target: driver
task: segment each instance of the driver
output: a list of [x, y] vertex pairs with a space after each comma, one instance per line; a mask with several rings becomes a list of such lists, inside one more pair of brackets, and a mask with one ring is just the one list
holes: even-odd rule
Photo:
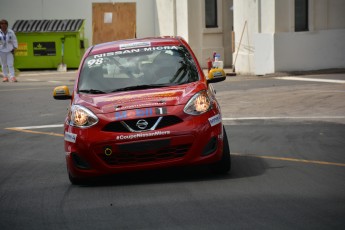
[[168, 51], [164, 51], [159, 54], [154, 60], [152, 66], [153, 66], [151, 72], [148, 77], [149, 78], [151, 83], [170, 83], [170, 81], [173, 77], [177, 71], [180, 66], [180, 57], [173, 55], [173, 53]]

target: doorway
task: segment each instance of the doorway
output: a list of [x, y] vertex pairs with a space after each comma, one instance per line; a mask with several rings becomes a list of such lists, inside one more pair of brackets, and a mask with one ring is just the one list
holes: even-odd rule
[[92, 33], [93, 45], [106, 42], [115, 41], [113, 40], [131, 39], [136, 37], [136, 3], [92, 3]]

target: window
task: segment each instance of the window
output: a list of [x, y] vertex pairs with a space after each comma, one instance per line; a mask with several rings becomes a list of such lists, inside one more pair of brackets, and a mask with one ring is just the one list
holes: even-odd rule
[[109, 93], [117, 91], [135, 90], [185, 84], [192, 82], [198, 81], [199, 77], [195, 62], [186, 48], [182, 46], [160, 46], [158, 47], [149, 47], [129, 49], [92, 55], [86, 58], [84, 62], [78, 83], [79, 92], [92, 94]]
[[218, 19], [217, 10], [217, 0], [205, 0], [205, 20], [206, 28], [217, 28], [218, 26], [218, 22], [217, 17]]
[[309, 30], [308, 25], [308, 0], [295, 0], [295, 30], [296, 32], [303, 31], [307, 31]]

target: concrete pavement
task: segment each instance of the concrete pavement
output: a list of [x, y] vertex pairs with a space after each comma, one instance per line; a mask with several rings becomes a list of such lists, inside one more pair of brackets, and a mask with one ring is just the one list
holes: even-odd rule
[[[272, 74], [262, 75], [262, 76], [243, 74], [239, 74], [235, 72], [230, 68], [224, 68], [226, 75], [231, 78], [246, 80], [247, 79], [256, 79], [269, 78], [289, 76], [303, 76], [305, 77], [317, 75], [319, 79], [319, 77], [324, 77], [328, 78], [335, 74], [345, 73], [345, 68], [309, 71], [301, 71], [283, 72], [279, 72]], [[29, 81], [33, 79], [39, 79], [44, 78], [41, 80], [56, 80], [69, 78], [73, 80], [76, 76], [77, 70], [69, 70], [66, 72], [59, 72], [56, 70], [25, 70], [16, 72], [17, 78], [25, 81]], [[205, 75], [207, 75], [208, 70], [203, 68]], [[2, 74], [0, 71], [0, 75], [2, 78]]]
[[[297, 76], [302, 78], [301, 80], [308, 78], [312, 79], [324, 79], [345, 81], [345, 69], [336, 69], [328, 70], [312, 71], [290, 72], [281, 72], [262, 76], [234, 74], [230, 68], [225, 68], [224, 70], [227, 75], [227, 81], [243, 81], [250, 80], [277, 79], [282, 79], [287, 80]], [[9, 83], [12, 84], [19, 84], [22, 82], [34, 82], [67, 83], [72, 84], [77, 76], [77, 70], [69, 70], [66, 72], [59, 72], [55, 70], [26, 70], [17, 72], [18, 83]], [[207, 75], [208, 70], [204, 68], [204, 74]], [[8, 84], [7, 82], [3, 84]], [[1, 72], [0, 75], [2, 77]]]
[[[276, 120], [305, 120], [309, 121], [318, 120], [341, 123], [345, 123], [345, 106], [344, 102], [345, 94], [345, 73], [338, 73], [338, 71], [330, 72], [308, 72], [300, 73], [298, 77], [290, 73], [286, 75], [280, 74], [264, 76], [244, 75], [228, 76], [224, 82], [213, 84], [217, 92], [217, 97], [222, 108], [223, 120], [227, 123], [235, 124], [239, 123], [255, 121], [266, 122], [273, 122]], [[1, 83], [2, 90], [7, 90], [16, 86], [46, 86], [54, 88], [56, 86], [62, 85], [73, 86], [77, 74], [76, 70], [65, 72], [59, 72], [54, 71], [22, 71], [17, 78], [19, 82], [15, 83]], [[225, 69], [226, 73], [231, 70]], [[7, 85], [12, 87], [4, 87]]]

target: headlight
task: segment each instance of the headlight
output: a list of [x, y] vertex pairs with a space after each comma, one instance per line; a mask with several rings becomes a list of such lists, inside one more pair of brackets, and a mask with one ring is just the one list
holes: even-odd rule
[[97, 124], [98, 120], [97, 116], [92, 112], [88, 109], [82, 106], [78, 105], [72, 105], [70, 111], [69, 115], [70, 119], [70, 125], [83, 128], [89, 127], [94, 125]]
[[203, 90], [193, 96], [186, 105], [184, 109], [184, 112], [191, 115], [199, 115], [204, 113], [210, 110], [212, 107], [211, 99], [206, 90]]

